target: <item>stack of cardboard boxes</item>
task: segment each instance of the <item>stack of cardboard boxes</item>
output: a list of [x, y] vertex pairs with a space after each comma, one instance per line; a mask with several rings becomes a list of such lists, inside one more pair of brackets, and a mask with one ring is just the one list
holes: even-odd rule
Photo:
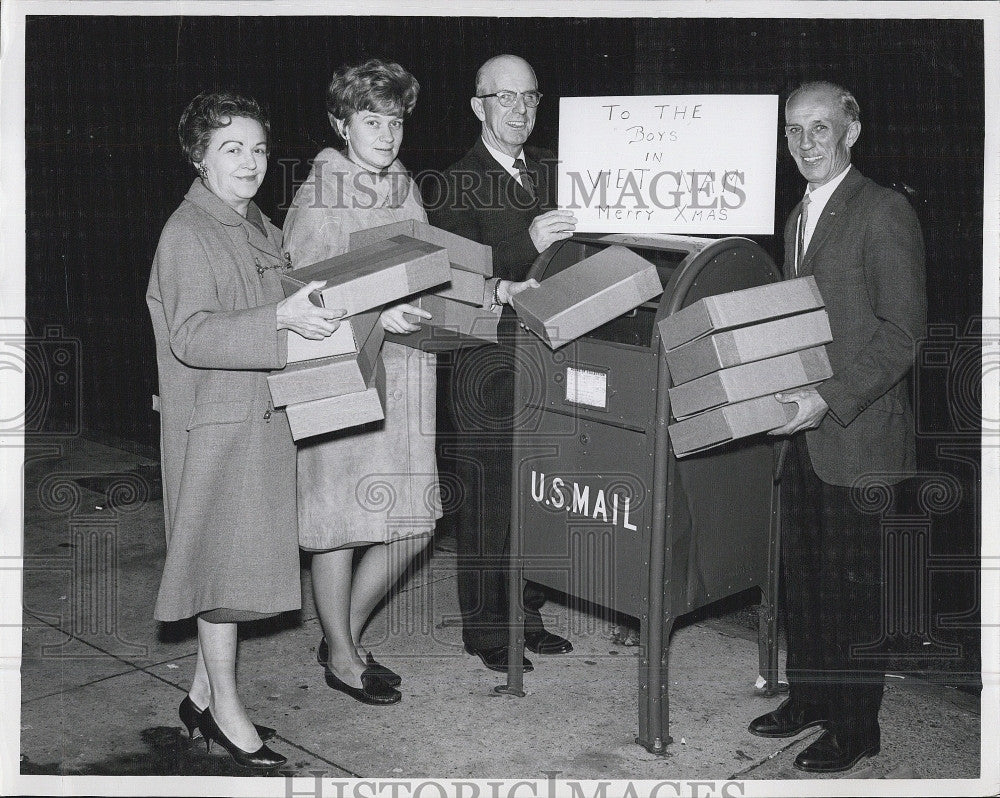
[[431, 350], [449, 348], [460, 344], [489, 342], [496, 343], [499, 312], [492, 311], [493, 285], [488, 280], [493, 274], [492, 248], [416, 220], [407, 220], [354, 232], [350, 236], [350, 249], [368, 246], [393, 237], [403, 235], [447, 250], [450, 272], [445, 284], [409, 302], [431, 313], [432, 319], [415, 319], [421, 326], [421, 331], [404, 335], [387, 334], [387, 340], [415, 348]]
[[819, 383], [833, 375], [824, 345], [832, 340], [828, 318], [815, 279], [811, 276], [705, 298], [659, 321], [659, 330], [673, 387], [669, 391], [671, 414], [675, 420], [667, 429], [677, 458], [734, 440], [781, 427], [795, 416], [797, 404], [777, 402], [773, 394]]
[[385, 373], [381, 355], [384, 333], [379, 318], [382, 306], [450, 280], [448, 253], [441, 247], [403, 235], [395, 235], [281, 276], [287, 297], [312, 280], [326, 280], [326, 285], [310, 295], [316, 305], [347, 312], [336, 333], [322, 340], [308, 340], [289, 330], [288, 335], [288, 365], [267, 377], [274, 407], [285, 407], [294, 440], [383, 419], [385, 404]]

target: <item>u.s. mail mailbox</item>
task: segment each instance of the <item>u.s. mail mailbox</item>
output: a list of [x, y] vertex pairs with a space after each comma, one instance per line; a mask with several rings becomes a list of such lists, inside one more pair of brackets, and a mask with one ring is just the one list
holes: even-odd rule
[[521, 694], [523, 637], [519, 596], [522, 576], [570, 595], [635, 617], [640, 620], [639, 743], [651, 751], [663, 752], [668, 743], [667, 656], [670, 633], [678, 616], [757, 586], [761, 591], [759, 665], [769, 690], [777, 689], [775, 601], [777, 545], [774, 523], [774, 445], [764, 438], [744, 440], [679, 460], [673, 456], [668, 437], [670, 376], [662, 356], [657, 321], [704, 297], [776, 281], [780, 276], [770, 257], [755, 242], [742, 238], [710, 239], [678, 236], [576, 235], [539, 255], [529, 276], [542, 280], [610, 245], [624, 245], [655, 264], [664, 288], [661, 296], [554, 351], [524, 329], [516, 338], [514, 473], [511, 558], [512, 664], [504, 691]]

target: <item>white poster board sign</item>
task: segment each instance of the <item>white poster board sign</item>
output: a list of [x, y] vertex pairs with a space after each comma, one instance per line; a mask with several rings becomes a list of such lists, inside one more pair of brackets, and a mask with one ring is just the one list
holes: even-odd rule
[[679, 95], [647, 96], [564, 97], [560, 99], [558, 207], [572, 210], [578, 219], [577, 232], [704, 234], [773, 234], [778, 106], [778, 95]]

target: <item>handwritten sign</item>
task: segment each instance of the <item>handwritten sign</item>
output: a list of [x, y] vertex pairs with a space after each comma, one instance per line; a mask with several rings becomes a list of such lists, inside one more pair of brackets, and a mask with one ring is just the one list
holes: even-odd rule
[[572, 210], [578, 219], [577, 231], [694, 234], [773, 234], [778, 106], [778, 95], [680, 95], [672, 96], [565, 97], [560, 99], [558, 207]]

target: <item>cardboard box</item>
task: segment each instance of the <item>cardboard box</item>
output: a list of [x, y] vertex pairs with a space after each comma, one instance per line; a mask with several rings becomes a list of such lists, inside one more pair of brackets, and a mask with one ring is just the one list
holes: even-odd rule
[[382, 325], [378, 323], [373, 326], [358, 352], [293, 363], [281, 370], [272, 372], [267, 378], [273, 405], [277, 407], [362, 391], [366, 390], [376, 365], [384, 337]]
[[380, 309], [376, 309], [342, 319], [339, 327], [331, 336], [318, 340], [307, 339], [292, 331], [287, 332], [287, 364], [359, 352], [361, 346], [375, 327], [382, 328], [379, 323]]
[[707, 334], [825, 307], [813, 275], [704, 298], [666, 317], [659, 324], [662, 345], [667, 351]]
[[489, 277], [493, 275], [492, 248], [471, 240], [417, 220], [404, 220], [383, 226], [352, 232], [349, 241], [349, 248], [353, 250], [394, 236], [405, 235], [446, 249], [451, 263], [459, 269]]
[[486, 279], [483, 275], [457, 269], [452, 263], [450, 284], [442, 288], [433, 291], [433, 293], [444, 298], [461, 302], [480, 308], [488, 307], [492, 302], [492, 283], [487, 295]]
[[673, 384], [679, 385], [718, 370], [828, 343], [832, 340], [828, 317], [825, 309], [805, 313], [704, 336], [665, 353], [665, 357]]
[[378, 356], [376, 366], [365, 390], [301, 403], [291, 404], [285, 408], [293, 439], [297, 441], [309, 437], [385, 419], [385, 372], [382, 358]]
[[427, 290], [450, 280], [450, 267], [446, 251], [442, 248], [405, 236], [396, 236], [280, 275], [285, 295], [289, 296], [312, 280], [325, 280], [327, 284], [310, 295], [316, 304], [333, 309], [343, 309], [349, 317], [369, 309], [393, 303], [403, 297]]
[[821, 346], [720, 370], [669, 389], [671, 412], [674, 418], [679, 420], [700, 412], [724, 405], [820, 382], [832, 376], [832, 370], [825, 347]]
[[626, 247], [613, 245], [542, 281], [539, 288], [523, 291], [512, 299], [512, 304], [521, 321], [552, 348], [556, 349], [661, 294], [663, 289], [655, 266]]
[[711, 410], [669, 425], [668, 432], [674, 453], [678, 458], [756, 434], [776, 429], [791, 420], [796, 414], [798, 406], [795, 402], [780, 403], [771, 394]]
[[435, 294], [423, 294], [415, 304], [432, 314], [432, 319], [414, 318], [413, 320], [422, 325], [420, 331], [405, 335], [387, 334], [386, 339], [407, 346], [429, 352], [440, 351], [487, 343], [497, 343], [497, 330], [501, 315], [486, 308], [480, 308], [445, 298]]

